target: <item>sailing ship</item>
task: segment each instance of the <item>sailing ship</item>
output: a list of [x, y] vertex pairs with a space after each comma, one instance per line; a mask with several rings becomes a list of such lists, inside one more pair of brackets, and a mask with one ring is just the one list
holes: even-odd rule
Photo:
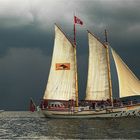
[[42, 103], [41, 104], [41, 110], [43, 114], [47, 117], [52, 118], [99, 118], [121, 117], [132, 116], [140, 116], [140, 102], [134, 103], [133, 101], [129, 101], [127, 104], [120, 101], [113, 100], [112, 87], [111, 73], [110, 66], [110, 52], [112, 53], [114, 60], [117, 72], [119, 85], [119, 94], [120, 98], [140, 95], [140, 82], [120, 57], [111, 47], [107, 41], [103, 43], [92, 33], [88, 30], [89, 54], [89, 58], [88, 71], [87, 82], [86, 95], [84, 101], [78, 101], [78, 88], [77, 67], [76, 48], [76, 44], [69, 40], [68, 38], [59, 26], [55, 24], [55, 36], [54, 47], [51, 65], [48, 81]]

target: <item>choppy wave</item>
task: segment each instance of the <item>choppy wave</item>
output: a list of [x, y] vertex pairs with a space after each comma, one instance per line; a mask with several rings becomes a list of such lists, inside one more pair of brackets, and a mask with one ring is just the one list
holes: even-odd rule
[[127, 138], [136, 139], [140, 139], [140, 118], [125, 118], [119, 119], [121, 118], [111, 119], [87, 119], [82, 120], [78, 119], [48, 119], [44, 118], [41, 114], [28, 112], [21, 111], [19, 112], [6, 112], [0, 113], [0, 139], [42, 139], [40, 140], [49, 139], [103, 139], [101, 138], [108, 139], [116, 138], [121, 139], [129, 139]]

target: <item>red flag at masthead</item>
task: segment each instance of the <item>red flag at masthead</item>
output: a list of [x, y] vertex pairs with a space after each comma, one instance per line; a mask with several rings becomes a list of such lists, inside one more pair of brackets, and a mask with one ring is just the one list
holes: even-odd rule
[[80, 20], [82, 19], [80, 19], [74, 15], [74, 44], [76, 48], [76, 24], [78, 24], [83, 25], [83, 21]]
[[80, 20], [82, 19], [77, 18], [79, 17], [74, 16], [74, 23], [76, 23], [82, 25], [83, 25], [83, 21]]

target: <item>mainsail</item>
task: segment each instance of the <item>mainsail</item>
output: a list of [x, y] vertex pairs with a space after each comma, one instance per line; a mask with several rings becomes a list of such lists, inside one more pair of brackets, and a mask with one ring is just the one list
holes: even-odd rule
[[53, 54], [50, 71], [49, 75], [48, 82], [45, 92], [44, 96], [44, 100], [67, 100], [74, 99], [75, 101], [75, 93], [76, 89], [75, 85], [76, 80], [75, 79], [75, 75], [76, 71], [75, 64], [74, 50], [75, 48], [71, 42], [68, 39], [59, 27], [55, 25], [55, 38]]
[[86, 96], [85, 100], [103, 100], [110, 99], [109, 88], [108, 70], [107, 57], [107, 50], [106, 46], [101, 43], [94, 35], [89, 32], [88, 31], [89, 48], [89, 59], [88, 72], [87, 87], [86, 92]]
[[119, 83], [119, 89], [120, 97], [126, 97], [131, 96], [140, 95], [140, 81], [138, 79], [132, 72], [128, 67], [122, 60], [116, 52], [112, 49], [112, 53], [115, 61], [116, 69], [117, 67], [117, 72]]

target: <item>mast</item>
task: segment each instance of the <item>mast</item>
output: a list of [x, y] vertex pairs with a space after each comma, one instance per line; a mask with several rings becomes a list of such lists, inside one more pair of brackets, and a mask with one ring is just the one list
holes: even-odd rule
[[76, 97], [76, 107], [78, 107], [78, 85], [77, 72], [77, 59], [76, 55], [77, 57], [76, 52], [76, 29], [75, 18], [75, 14], [74, 17], [74, 45], [75, 49], [74, 50], [75, 64], [75, 68], [76, 70], [75, 75], [75, 79], [76, 83], [75, 81], [76, 93], [75, 92], [76, 96], [75, 94]]
[[107, 45], [108, 43], [107, 32], [106, 28], [105, 30], [105, 41]]
[[[75, 19], [74, 20], [74, 43], [76, 49], [76, 28]], [[73, 17], [75, 18], [75, 16]]]
[[77, 60], [76, 55], [77, 57], [76, 52], [76, 24], [84, 25], [83, 24], [83, 23], [79, 18], [74, 15], [74, 44], [75, 48], [74, 52], [75, 58], [75, 70], [76, 68], [75, 78], [76, 84], [75, 82], [76, 90], [76, 107], [78, 107], [78, 85], [77, 72]]
[[109, 95], [112, 106], [113, 106], [113, 102], [112, 89], [112, 83], [111, 76], [110, 63], [110, 59], [109, 50], [109, 46], [107, 45], [109, 45], [107, 36], [107, 32], [105, 28], [105, 43], [106, 47], [107, 61], [108, 74], [109, 88]]

